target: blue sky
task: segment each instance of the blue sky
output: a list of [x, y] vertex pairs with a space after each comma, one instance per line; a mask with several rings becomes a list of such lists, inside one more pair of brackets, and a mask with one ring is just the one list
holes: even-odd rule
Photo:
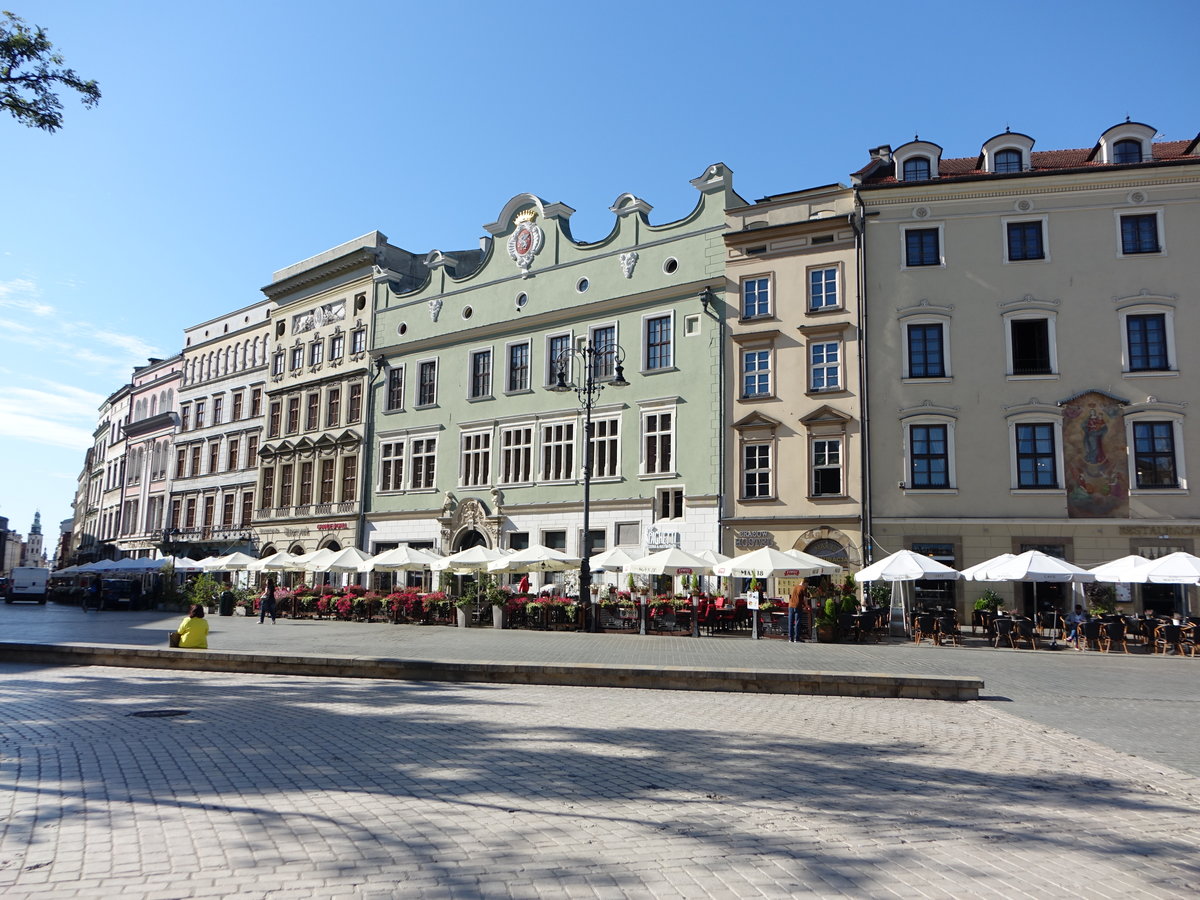
[[691, 210], [696, 194], [687, 182], [714, 161], [729, 164], [746, 199], [839, 181], [866, 163], [868, 147], [920, 137], [938, 142], [948, 157], [974, 155], [984, 140], [1008, 127], [1035, 137], [1037, 149], [1085, 147], [1127, 115], [1158, 128], [1165, 140], [1191, 139], [1200, 129], [1193, 68], [1200, 9], [1194, 2], [1053, 2], [874, 4], [688, 2], [508, 3], [254, 0], [171, 3], [160, 0], [8, 0], [13, 13], [44, 27], [71, 67], [100, 83], [104, 98], [92, 111], [65, 96], [65, 127], [53, 136], [0, 116], [4, 211], [0, 228], [0, 512], [22, 533], [40, 508], [50, 548], [70, 503], [100, 402], [129, 378], [131, 366], [179, 351], [182, 328], [255, 301], [273, 271], [376, 228], [410, 251], [472, 247], [509, 197], [525, 191], [572, 206], [575, 237], [593, 240], [609, 232], [612, 200], [627, 190], [654, 204], [653, 221], [669, 221]]

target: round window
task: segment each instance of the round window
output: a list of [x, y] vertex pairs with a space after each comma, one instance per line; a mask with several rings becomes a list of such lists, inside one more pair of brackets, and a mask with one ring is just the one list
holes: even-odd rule
[[672, 257], [666, 260], [663, 265], [663, 271], [667, 274], [672, 274], [676, 272], [678, 268], [678, 261]]
[[468, 305], [464, 307], [461, 314], [463, 319], [469, 319], [473, 315], [473, 311], [472, 307]]
[[577, 282], [576, 289], [579, 293], [587, 292], [589, 285], [589, 280], [586, 278], [582, 278]]
[[402, 336], [405, 335], [408, 329], [407, 323], [402, 322], [398, 325], [397, 330], [398, 335]]
[[528, 301], [528, 297], [526, 293], [522, 292], [515, 297], [515, 305], [518, 310], [524, 309]]

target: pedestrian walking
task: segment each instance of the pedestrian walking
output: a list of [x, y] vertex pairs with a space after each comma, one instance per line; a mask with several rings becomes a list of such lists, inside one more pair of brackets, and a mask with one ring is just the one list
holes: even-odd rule
[[802, 642], [806, 640], [807, 608], [806, 583], [800, 579], [793, 588], [788, 599], [787, 621], [789, 642]]
[[276, 624], [276, 586], [274, 576], [269, 576], [260, 601], [260, 624], [264, 623], [266, 615], [269, 615], [273, 624]]

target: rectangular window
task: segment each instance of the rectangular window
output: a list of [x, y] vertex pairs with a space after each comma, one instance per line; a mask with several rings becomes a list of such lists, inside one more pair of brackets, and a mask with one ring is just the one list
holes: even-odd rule
[[646, 414], [643, 419], [644, 453], [644, 474], [666, 474], [673, 471], [673, 412]]
[[419, 364], [419, 381], [417, 405], [423, 407], [432, 405], [436, 403], [437, 389], [437, 361], [426, 361]]
[[237, 493], [228, 492], [223, 495], [222, 510], [222, 525], [229, 527], [234, 526], [234, 521], [237, 497]]
[[320, 393], [314, 392], [306, 395], [306, 405], [305, 428], [309, 432], [317, 429], [319, 425]]
[[259, 388], [254, 388], [251, 393], [251, 418], [258, 418], [262, 413], [262, 390]]
[[343, 459], [342, 468], [341, 503], [356, 501], [357, 473], [357, 456], [348, 456]]
[[616, 326], [604, 326], [592, 329], [590, 339], [593, 352], [592, 360], [593, 374], [594, 379], [608, 379], [614, 377], [616, 362]]
[[277, 401], [273, 401], [270, 405], [270, 409], [268, 427], [268, 438], [274, 438], [280, 436], [281, 416], [281, 402]]
[[331, 361], [335, 360], [339, 360], [344, 356], [345, 342], [345, 337], [344, 333], [339, 333], [333, 335], [330, 339], [330, 351], [329, 356]]
[[656, 502], [655, 507], [657, 519], [673, 519], [684, 518], [684, 488], [661, 488], [656, 491]]
[[1177, 471], [1173, 423], [1168, 421], [1156, 422], [1137, 421], [1133, 426], [1136, 484], [1138, 489], [1179, 488]]
[[542, 544], [548, 548], [565, 552], [567, 549], [567, 532], [564, 530], [554, 530], [544, 532], [542, 536]]
[[187, 404], [181, 406], [180, 415], [180, 431], [188, 431], [190, 428], [190, 422], [191, 406]]
[[385, 411], [396, 411], [403, 408], [403, 369], [399, 367], [391, 367], [388, 372], [388, 379]]
[[771, 472], [771, 445], [766, 443], [743, 445], [743, 466], [742, 495], [743, 499], [764, 499], [772, 496]]
[[1058, 487], [1055, 445], [1054, 428], [1052, 424], [1017, 424], [1016, 429], [1017, 486], [1024, 489], [1052, 489]]
[[186, 449], [178, 449], [176, 459], [175, 478], [181, 478], [186, 477], [186, 473], [187, 453]]
[[812, 391], [833, 390], [841, 388], [840, 373], [840, 342], [819, 342], [810, 344], [810, 383]]
[[1149, 214], [1123, 215], [1120, 218], [1122, 253], [1126, 255], [1157, 253], [1161, 252], [1158, 231], [1158, 218], [1155, 213]]
[[742, 318], [752, 318], [770, 315], [770, 279], [765, 277], [745, 279], [742, 283]]
[[491, 435], [488, 431], [462, 435], [461, 471], [460, 484], [465, 487], [476, 487], [488, 485], [490, 477], [490, 447]]
[[223, 420], [224, 404], [224, 398], [219, 396], [213, 398], [213, 419], [212, 424], [215, 425], [221, 424]]
[[910, 430], [910, 472], [911, 488], [949, 488], [948, 429], [946, 425], [911, 425]]
[[645, 336], [646, 350], [646, 370], [652, 370], [668, 368], [672, 366], [672, 337], [671, 316], [665, 315], [648, 318], [645, 324], [646, 332]]
[[201, 444], [196, 444], [191, 447], [190, 471], [190, 475], [194, 477], [201, 475]]
[[558, 481], [572, 479], [574, 475], [575, 423], [571, 422], [543, 425], [541, 429], [541, 458], [540, 479], [544, 481]]
[[195, 498], [189, 498], [186, 502], [186, 512], [185, 527], [192, 530], [196, 525], [196, 518], [197, 502]]
[[742, 397], [747, 398], [771, 396], [770, 364], [771, 350], [747, 350], [742, 352]]
[[380, 449], [380, 491], [403, 490], [404, 460], [406, 445], [403, 441], [382, 443]]
[[501, 430], [501, 462], [500, 483], [505, 484], [530, 483], [532, 478], [533, 426], [514, 427]]
[[594, 478], [617, 477], [620, 471], [618, 442], [620, 420], [615, 418], [592, 421], [592, 472]]
[[238, 458], [240, 446], [240, 441], [236, 438], [230, 438], [228, 443], [227, 452], [226, 471], [232, 471], [238, 469]]
[[303, 366], [304, 355], [304, 351], [303, 347], [293, 347], [291, 351], [290, 368], [293, 372], [300, 370]]
[[327, 397], [326, 420], [326, 428], [336, 427], [340, 422], [340, 403], [341, 391], [340, 387], [331, 387], [328, 392]]
[[311, 505], [313, 498], [313, 485], [314, 465], [312, 461], [306, 461], [301, 463], [300, 470], [300, 484], [299, 505], [304, 506]]
[[834, 308], [840, 305], [838, 285], [838, 269], [836, 266], [809, 270], [809, 310], [818, 310]]
[[195, 427], [198, 429], [205, 427], [206, 409], [205, 401], [199, 400], [194, 403], [195, 417]]
[[293, 495], [293, 465], [289, 464], [280, 466], [279, 479], [279, 490], [277, 507], [288, 507], [292, 505]]
[[336, 471], [336, 459], [329, 458], [321, 460], [319, 504], [331, 504], [334, 499], [334, 487]]
[[435, 484], [436, 439], [432, 438], [425, 439], [413, 439], [412, 444], [411, 470], [412, 480], [412, 489], [433, 489]]
[[1049, 322], [1045, 319], [1011, 319], [1012, 375], [1039, 375], [1052, 374], [1049, 334]]
[[274, 503], [275, 467], [270, 467], [263, 470], [261, 497], [265, 506], [271, 507]]
[[506, 391], [511, 392], [517, 392], [529, 390], [530, 346], [528, 342], [510, 345], [508, 349]]
[[1126, 317], [1127, 336], [1129, 351], [1129, 371], [1164, 371], [1169, 369], [1167, 353], [1166, 320], [1163, 314], [1140, 314]]
[[841, 440], [842, 439], [813, 439], [812, 444], [812, 454], [813, 496], [838, 496], [843, 494]]
[[943, 337], [943, 325], [938, 323], [908, 324], [907, 329], [909, 365], [908, 378], [939, 378], [945, 376]]
[[240, 523], [243, 528], [248, 527], [253, 522], [254, 495], [253, 491], [245, 491], [242, 493], [241, 516]]
[[286, 433], [291, 434], [299, 431], [300, 413], [300, 399], [297, 395], [288, 399]]
[[939, 231], [936, 227], [935, 228], [909, 229], [905, 231], [905, 263], [906, 267], [937, 266], [941, 264], [939, 241]]
[[319, 340], [314, 342], [310, 345], [309, 356], [309, 362], [310, 366], [316, 366], [323, 363], [324, 353], [324, 342]]
[[273, 354], [272, 363], [272, 376], [283, 376], [285, 369], [285, 352], [281, 349]]
[[365, 328], [361, 328], [354, 330], [351, 334], [351, 354], [361, 354], [366, 352], [366, 338], [367, 332]]
[[555, 383], [559, 365], [563, 364], [567, 366], [566, 375], [566, 380], [571, 381], [570, 368], [570, 362], [567, 356], [571, 349], [571, 334], [561, 334], [550, 337], [548, 341], [548, 356], [546, 370], [546, 386], [551, 386]]
[[232, 395], [232, 421], [239, 421], [243, 418], [244, 408], [244, 392], [238, 391]]
[[362, 415], [362, 383], [356, 383], [349, 386], [348, 397], [347, 424], [354, 424], [360, 422]]
[[1013, 222], [1007, 223], [1007, 243], [1008, 257], [1009, 261], [1040, 260], [1045, 259], [1043, 237], [1043, 224], [1040, 220], [1029, 222]]
[[247, 437], [247, 455], [246, 468], [251, 468], [257, 465], [257, 458], [259, 443], [259, 438], [257, 434]]
[[483, 350], [470, 353], [470, 377], [469, 398], [476, 399], [491, 396], [492, 355], [490, 350]]

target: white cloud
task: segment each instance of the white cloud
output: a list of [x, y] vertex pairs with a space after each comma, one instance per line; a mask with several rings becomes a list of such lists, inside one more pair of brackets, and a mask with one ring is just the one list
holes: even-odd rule
[[0, 434], [30, 442], [77, 449], [85, 448], [92, 443], [98, 407], [104, 401], [104, 396], [70, 385], [41, 379], [37, 382], [49, 389], [42, 389], [6, 384], [0, 392]]
[[0, 282], [0, 307], [7, 307], [25, 311], [40, 317], [50, 316], [56, 312], [53, 306], [40, 302], [37, 298], [40, 292], [36, 283], [31, 280], [23, 278], [18, 278], [5, 282]]
[[92, 430], [47, 419], [28, 415], [3, 408], [4, 402], [0, 399], [0, 435], [22, 439], [32, 442], [80, 450], [84, 450], [93, 443]]

